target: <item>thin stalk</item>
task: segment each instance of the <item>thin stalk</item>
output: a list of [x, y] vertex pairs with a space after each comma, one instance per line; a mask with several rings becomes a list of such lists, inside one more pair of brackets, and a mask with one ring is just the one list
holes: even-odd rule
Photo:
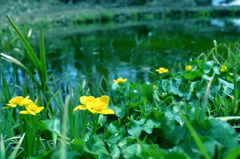
[[98, 124], [99, 114], [95, 114], [91, 113], [91, 116], [93, 124], [93, 132], [91, 133], [96, 134], [98, 128]]
[[5, 159], [6, 158], [5, 154], [5, 150], [4, 141], [3, 134], [1, 134], [0, 139], [0, 157], [1, 159]]
[[210, 91], [211, 84], [214, 77], [215, 76], [212, 76], [209, 81], [206, 89], [205, 95], [203, 100], [202, 107], [199, 118], [199, 122], [200, 121], [204, 120], [207, 110], [208, 99]]
[[237, 71], [235, 68], [233, 73], [234, 75], [233, 79], [234, 89], [234, 100], [233, 111], [233, 115], [238, 115], [239, 100], [238, 102], [239, 99], [239, 95], [238, 86], [239, 81], [237, 81], [237, 76], [238, 78]]
[[65, 100], [64, 112], [63, 116], [62, 133], [60, 151], [61, 149], [60, 154], [61, 152], [60, 159], [66, 159], [67, 156], [66, 143], [67, 129], [68, 131], [67, 126], [68, 114], [69, 104], [70, 96], [68, 95]]

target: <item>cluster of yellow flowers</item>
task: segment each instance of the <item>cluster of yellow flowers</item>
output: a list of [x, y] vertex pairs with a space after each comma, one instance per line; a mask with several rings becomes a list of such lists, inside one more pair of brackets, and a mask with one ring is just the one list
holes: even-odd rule
[[[165, 67], [161, 67], [158, 69], [155, 70], [161, 74], [170, 72], [167, 70], [169, 69], [163, 68]], [[226, 72], [227, 70], [227, 66], [223, 65], [221, 65], [220, 68], [220, 72]], [[193, 67], [192, 65], [188, 65], [185, 67], [185, 71], [189, 72], [190, 71], [194, 68]]]
[[[86, 110], [86, 109], [93, 113], [108, 114], [114, 114], [114, 111], [111, 109], [106, 109], [109, 103], [109, 97], [105, 95], [102, 96], [97, 98], [96, 98], [92, 96], [84, 96], [80, 97], [80, 102], [84, 105], [80, 105], [74, 108], [73, 111], [82, 110]], [[22, 96], [18, 96], [11, 99], [7, 105], [8, 106], [3, 108], [7, 109], [5, 108], [14, 108], [18, 106], [25, 106], [25, 110], [18, 112], [21, 114], [28, 114], [35, 115], [40, 112], [45, 108], [43, 107], [38, 107], [33, 101], [29, 99], [29, 96], [28, 96], [24, 98]], [[161, 74], [170, 72], [169, 71], [169, 70], [163, 67], [161, 67], [158, 69], [155, 70]], [[114, 81], [114, 84], [126, 82], [128, 80], [121, 77], [112, 81]], [[225, 72], [227, 71], [227, 67], [225, 65], [221, 65], [220, 68], [220, 72]], [[188, 72], [192, 70], [193, 66], [189, 65], [188, 64], [185, 68], [186, 71]], [[157, 86], [154, 85], [154, 89], [157, 89]]]
[[19, 97], [15, 97], [11, 99], [7, 105], [8, 106], [3, 108], [5, 109], [10, 108], [14, 108], [18, 106], [25, 106], [25, 110], [20, 111], [19, 114], [28, 114], [35, 115], [40, 112], [45, 108], [43, 107], [39, 107], [35, 104], [34, 103], [33, 101], [29, 99], [29, 96], [28, 96], [24, 98], [21, 96], [17, 96]]
[[114, 110], [110, 109], [106, 109], [109, 103], [109, 96], [103, 95], [103, 96], [96, 98], [92, 96], [84, 96], [80, 97], [80, 102], [84, 105], [80, 105], [74, 108], [73, 111], [82, 110], [88, 110], [93, 113], [96, 114], [94, 113], [105, 114], [114, 114]]

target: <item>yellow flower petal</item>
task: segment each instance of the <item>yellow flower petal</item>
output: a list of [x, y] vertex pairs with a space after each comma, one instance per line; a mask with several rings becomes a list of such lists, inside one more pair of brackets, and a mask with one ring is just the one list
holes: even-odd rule
[[5, 104], [8, 106], [12, 107], [16, 107], [18, 105], [14, 104]]
[[103, 110], [98, 113], [105, 114], [114, 114], [114, 110], [110, 109], [105, 109]]
[[79, 109], [82, 110], [86, 110], [86, 108], [87, 110], [86, 105], [79, 105]]
[[103, 110], [104, 108], [105, 107], [106, 107], [104, 103], [97, 101], [94, 103], [90, 103], [92, 102], [87, 103], [87, 109], [91, 111], [92, 113], [96, 113]]
[[35, 111], [30, 110], [26, 110], [30, 113], [28, 114], [35, 115], [36, 115]]
[[85, 105], [89, 102], [94, 102], [95, 101], [95, 97], [91, 96], [83, 96], [81, 97], [80, 98], [80, 102]]
[[227, 71], [227, 67], [225, 65], [221, 65], [220, 70], [222, 72], [226, 72]]
[[81, 110], [86, 110], [87, 109], [85, 105], [80, 105], [76, 107], [72, 110], [74, 111]]
[[110, 100], [109, 96], [103, 95], [105, 96], [101, 96], [99, 99], [99, 103], [100, 101], [101, 103], [100, 102], [102, 109], [108, 108], [107, 107], [109, 103], [109, 99]]
[[20, 111], [19, 114], [31, 114], [27, 111]]
[[20, 102], [24, 99], [23, 98], [22, 96], [20, 96], [12, 98], [9, 102], [11, 104], [16, 104], [16, 105], [20, 103], [22, 103]]
[[86, 104], [86, 107], [88, 110], [93, 109], [94, 105], [97, 105], [94, 103], [90, 102]]
[[26, 109], [27, 107], [38, 106], [32, 101], [28, 102], [30, 103], [25, 104]]
[[114, 82], [114, 84], [126, 82], [127, 80], [128, 79], [124, 79], [121, 77], [117, 78], [119, 79], [113, 80]]
[[79, 110], [79, 107], [78, 106], [74, 108], [73, 111], [75, 111]]
[[94, 109], [88, 109], [90, 112], [94, 114], [100, 112]]
[[29, 98], [29, 96], [25, 97], [19, 104], [19, 106], [21, 106], [29, 103], [32, 102]]
[[158, 69], [155, 70], [161, 74], [170, 72], [168, 70], [168, 69], [163, 68], [165, 67], [161, 67]]
[[35, 109], [35, 113], [37, 113], [41, 112], [44, 108], [45, 107], [38, 107]]
[[191, 71], [193, 67], [191, 65], [187, 65], [185, 68], [185, 69], [187, 72]]

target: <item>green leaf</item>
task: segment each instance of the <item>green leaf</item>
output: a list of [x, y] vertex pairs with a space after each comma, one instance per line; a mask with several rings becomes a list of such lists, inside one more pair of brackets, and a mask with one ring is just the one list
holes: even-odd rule
[[186, 126], [185, 128], [184, 123], [181, 117], [179, 112], [175, 110], [176, 109], [172, 107], [168, 107], [166, 111], [162, 120], [161, 121], [161, 127], [165, 137], [167, 139], [176, 145], [182, 140], [184, 135], [186, 131]]
[[205, 60], [197, 60], [197, 64], [199, 68], [203, 68], [204, 66]]
[[[85, 153], [91, 154], [94, 158], [100, 158], [109, 156], [109, 154], [104, 143], [103, 142], [99, 137], [100, 136], [93, 135], [95, 136], [90, 136], [88, 140], [86, 141], [82, 139], [79, 139], [72, 142], [71, 145], [72, 150], [74, 150], [78, 152], [82, 155]], [[100, 157], [101, 156], [103, 157]]]
[[36, 54], [33, 49], [29, 43], [20, 32], [14, 23], [8, 15], [7, 17], [8, 19], [11, 24], [19, 36], [24, 46], [24, 49], [25, 47], [27, 53], [30, 57], [37, 70], [40, 70], [41, 66], [40, 62]]
[[115, 113], [116, 116], [118, 117], [122, 117], [124, 114], [123, 109], [119, 107], [111, 105], [107, 108], [112, 109], [113, 109]]
[[[199, 149], [197, 145], [195, 140], [194, 140], [192, 136], [186, 136], [183, 141], [180, 145], [180, 146], [183, 150], [186, 153], [192, 158], [202, 158], [203, 156], [202, 152]], [[214, 158], [214, 157], [216, 150], [215, 148], [219, 146], [219, 143], [213, 139], [207, 137], [199, 136], [198, 136], [202, 143], [204, 148], [206, 149], [206, 151], [210, 158]]]
[[51, 150], [46, 152], [44, 152], [42, 153], [36, 157], [29, 157], [29, 159], [38, 159], [51, 158], [54, 151], [54, 149]]
[[117, 126], [113, 123], [115, 122], [113, 122], [109, 124], [107, 131], [112, 134], [114, 134], [118, 132]]
[[171, 150], [173, 151], [169, 151], [165, 156], [164, 154], [164, 159], [190, 159], [190, 157], [184, 152], [179, 151], [175, 150]]
[[130, 145], [124, 149], [123, 150], [124, 154], [123, 152], [123, 157], [127, 159], [131, 158], [132, 159], [136, 158], [140, 159], [138, 158], [143, 158], [142, 155], [142, 150], [141, 145], [136, 143], [137, 144]]
[[217, 143], [220, 148], [221, 152], [221, 157], [225, 156], [228, 152], [236, 147], [238, 143], [238, 139], [235, 131], [233, 127], [226, 122], [218, 119], [213, 118], [202, 121], [201, 123], [195, 122], [192, 123], [192, 124], [196, 131], [200, 136], [208, 138], [209, 140], [213, 140]]
[[206, 136], [214, 139], [220, 143], [223, 147], [225, 151], [228, 151], [237, 146], [237, 138], [236, 133], [234, 128], [226, 122], [218, 119], [210, 118], [212, 119], [205, 120], [204, 122], [200, 123], [200, 125], [196, 127], [198, 131], [202, 136]]
[[144, 126], [142, 122], [141, 121], [137, 121], [130, 118], [129, 117], [130, 122], [128, 123], [127, 124], [127, 130], [129, 134], [135, 137], [140, 137], [141, 133], [144, 128]]
[[144, 84], [145, 85], [140, 86], [140, 92], [142, 96], [148, 98], [148, 99], [152, 99], [153, 91], [153, 86], [152, 85], [148, 85]]
[[164, 113], [161, 112], [156, 110], [154, 110], [152, 111], [156, 120], [160, 120], [164, 117]]
[[166, 154], [166, 150], [162, 149], [161, 150], [157, 144], [153, 144], [151, 145], [142, 145], [143, 152], [144, 158], [148, 158], [159, 159], [163, 159], [165, 154]]
[[226, 155], [224, 159], [239, 159], [240, 157], [240, 146], [237, 147], [231, 151]]
[[114, 159], [119, 159], [121, 154], [121, 152], [119, 148], [115, 143], [114, 145], [110, 145], [111, 158], [112, 157]]
[[143, 129], [146, 133], [151, 134], [153, 130], [153, 128], [159, 127], [160, 125], [160, 121], [155, 120], [150, 118], [151, 119], [147, 119], [144, 124], [144, 129]]
[[190, 80], [195, 80], [196, 78], [200, 78], [204, 75], [203, 74], [201, 71], [197, 70], [189, 72], [185, 74], [184, 73], [184, 78]]
[[52, 116], [54, 117], [51, 117], [51, 119], [45, 120], [39, 122], [39, 126], [40, 126], [42, 130], [48, 130], [53, 133], [55, 133], [59, 135], [61, 131], [60, 129], [61, 125], [60, 126], [60, 121], [56, 116]]
[[79, 140], [75, 140], [69, 145], [71, 145], [71, 149], [80, 153], [80, 154], [84, 154], [85, 150], [84, 152], [85, 141], [82, 139], [77, 139]]

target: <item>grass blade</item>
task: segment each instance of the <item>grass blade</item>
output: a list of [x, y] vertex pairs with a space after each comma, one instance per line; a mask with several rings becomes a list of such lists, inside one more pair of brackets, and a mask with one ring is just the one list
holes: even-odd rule
[[222, 117], [216, 117], [216, 119], [219, 119], [225, 121], [237, 119], [240, 119], [240, 116], [226, 116]]
[[187, 118], [182, 112], [180, 108], [179, 111], [183, 120], [184, 120], [188, 129], [191, 134], [191, 135], [196, 143], [201, 152], [205, 159], [210, 159], [210, 158], [201, 140], [196, 132], [192, 126], [190, 122]]
[[37, 69], [38, 70], [42, 69], [41, 68], [41, 64], [36, 54], [33, 49], [29, 43], [20, 32], [9, 16], [7, 16], [8, 19], [11, 24], [15, 30], [18, 34], [24, 46], [24, 49], [25, 47], [27, 53], [30, 57], [33, 63]]
[[34, 76], [30, 71], [31, 70], [28, 70], [26, 66], [24, 66], [21, 62], [14, 58], [10, 56], [3, 53], [0, 53], [0, 57], [1, 56], [13, 63], [19, 66], [27, 72], [32, 79], [37, 85], [40, 89], [41, 87], [41, 86], [39, 82], [38, 82]]
[[202, 121], [205, 117], [207, 111], [207, 107], [208, 99], [210, 91], [211, 84], [213, 80], [214, 76], [212, 76], [209, 81], [206, 89], [205, 95], [203, 100], [202, 107], [200, 114], [199, 120]]
[[70, 96], [68, 95], [65, 100], [64, 112], [63, 117], [62, 131], [61, 144], [60, 148], [61, 152], [60, 150], [61, 156], [60, 154], [60, 159], [65, 159], [67, 155], [66, 153], [67, 153], [66, 147], [66, 143], [67, 131], [68, 131], [67, 129], [68, 123], [67, 125], [68, 121], [68, 114], [69, 104]]
[[1, 159], [5, 159], [6, 158], [5, 155], [5, 149], [3, 136], [1, 133], [0, 140], [0, 157]]
[[20, 145], [21, 145], [23, 140], [25, 136], [25, 132], [22, 137], [20, 139], [17, 146], [14, 148], [14, 150], [10, 156], [9, 159], [15, 159], [18, 151], [20, 147]]
[[45, 48], [44, 41], [44, 37], [42, 29], [42, 23], [40, 26], [40, 39], [39, 37], [40, 41], [40, 45], [39, 43], [40, 49], [40, 53], [41, 69], [41, 75], [45, 83], [47, 80], [47, 72], [46, 61]]
[[239, 80], [238, 82], [238, 74], [236, 69], [233, 70], [234, 78], [233, 76], [234, 91], [234, 100], [233, 111], [233, 115], [238, 115], [239, 107], [239, 100], [238, 102], [239, 98], [239, 95], [238, 86], [240, 82]]

